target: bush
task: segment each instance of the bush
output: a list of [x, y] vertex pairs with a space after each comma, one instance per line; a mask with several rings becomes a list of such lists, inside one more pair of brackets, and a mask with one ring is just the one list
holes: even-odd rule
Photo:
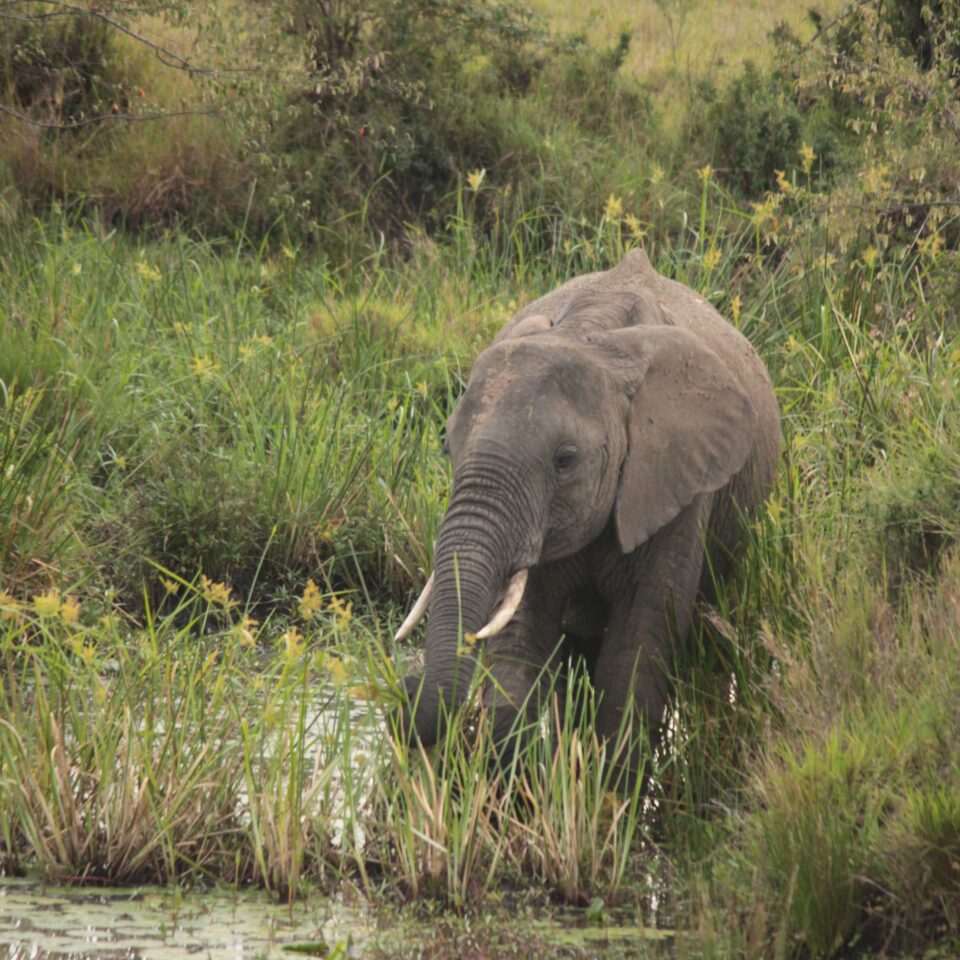
[[701, 83], [697, 95], [709, 105], [702, 121], [701, 136], [713, 139], [713, 164], [726, 182], [748, 197], [755, 197], [776, 186], [775, 170], [785, 170], [794, 165], [802, 124], [800, 110], [787, 98], [783, 82], [775, 75], [771, 77], [765, 74], [749, 61], [741, 72], [724, 91], [718, 91], [708, 79]]
[[[361, 0], [265, 0], [224, 31], [216, 0], [195, 4], [179, 18], [168, 0], [159, 0], [137, 14], [159, 17], [198, 70], [189, 72], [100, 18], [101, 11], [72, 10], [68, 17], [43, 18], [34, 10], [0, 47], [0, 62], [8, 83], [0, 95], [21, 118], [0, 133], [0, 184], [16, 205], [39, 213], [55, 202], [98, 215], [106, 223], [138, 230], [185, 221], [211, 235], [238, 229], [262, 237], [282, 218], [286, 231], [309, 235], [338, 261], [353, 260], [371, 236], [404, 239], [411, 224], [436, 232], [462, 213], [461, 189], [471, 173], [486, 178], [471, 211], [480, 229], [508, 232], [536, 211], [529, 239], [553, 241], [557, 218], [593, 214], [616, 184], [607, 181], [653, 124], [646, 96], [619, 73], [631, 39], [624, 32], [609, 49], [594, 50], [580, 38], [551, 37], [521, 2], [506, 0], [467, 4], [459, 0]], [[126, 7], [111, 3], [102, 10], [119, 24]], [[82, 138], [66, 133], [81, 121]]]
[[[287, 0], [268, 5], [269, 16], [259, 38], [261, 62], [298, 64], [293, 85], [284, 79], [264, 87], [247, 120], [251, 144], [271, 185], [274, 206], [319, 230], [343, 216], [363, 211], [364, 218], [391, 232], [428, 211], [455, 184], [458, 170], [483, 164], [486, 142], [475, 121], [475, 99], [491, 80], [508, 97], [527, 88], [539, 65], [545, 37], [522, 7], [506, 0], [470, 5], [455, 0], [403, 2], [396, 0], [370, 0], [349, 4], [328, 0]], [[273, 117], [263, 107], [273, 101]]]
[[[960, 540], [960, 453], [946, 441], [938, 445], [918, 445], [899, 452], [880, 472], [881, 476], [875, 479], [867, 502], [867, 516], [876, 524], [880, 542], [880, 554], [884, 566], [893, 578], [910, 573], [936, 573], [944, 550]], [[948, 426], [946, 435], [951, 436]]]
[[82, 125], [119, 110], [127, 103], [128, 93], [118, 61], [115, 30], [101, 19], [65, 14], [51, 17], [43, 14], [43, 4], [25, 4], [26, 10], [16, 17], [4, 18], [4, 30], [0, 38], [0, 61], [3, 65], [3, 96], [8, 103], [42, 123], [77, 129]]
[[[474, 5], [452, 0], [407, 2], [371, 0], [345, 8], [317, 0], [299, 0], [273, 8], [293, 23], [294, 47], [282, 54], [271, 29], [264, 35], [262, 61], [290, 57], [303, 63], [309, 82], [291, 89], [278, 86], [262, 89], [261, 96], [273, 99], [275, 120], [264, 122], [270, 111], [257, 104], [247, 116], [250, 145], [257, 157], [273, 210], [301, 223], [326, 244], [353, 225], [397, 237], [413, 222], [435, 231], [458, 212], [458, 191], [470, 173], [486, 173], [486, 184], [525, 193], [535, 192], [540, 211], [581, 204], [576, 188], [607, 141], [621, 136], [625, 120], [644, 113], [643, 97], [617, 76], [630, 40], [625, 33], [611, 50], [595, 52], [577, 38], [553, 39], [521, 4], [503, 0]], [[480, 204], [479, 219], [489, 227], [506, 210], [501, 204], [496, 216]], [[520, 198], [507, 216], [520, 220], [530, 207]]]
[[937, 62], [950, 61], [952, 73], [960, 56], [960, 15], [955, 4], [949, 0], [945, 3], [940, 0], [895, 0], [878, 5], [878, 9], [893, 37], [900, 43], [907, 54], [913, 56], [921, 68], [928, 70], [934, 67]]
[[154, 0], [131, 11], [126, 3], [107, 3], [90, 10], [63, 5], [17, 4], [17, 15], [0, 15], [0, 104], [17, 118], [0, 126], [0, 189], [12, 207], [41, 214], [56, 203], [73, 212], [94, 213], [105, 223], [136, 229], [172, 224], [183, 217], [208, 230], [235, 230], [249, 202], [252, 171], [241, 161], [232, 130], [218, 122], [215, 111], [189, 73], [177, 69], [176, 56], [154, 48], [151, 41], [133, 38], [142, 21], [157, 18], [183, 42], [194, 24], [172, 0]]

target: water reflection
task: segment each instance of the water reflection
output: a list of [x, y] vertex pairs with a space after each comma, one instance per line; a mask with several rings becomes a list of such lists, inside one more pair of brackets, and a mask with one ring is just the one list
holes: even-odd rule
[[103, 889], [95, 890], [49, 886], [36, 881], [0, 879], [0, 960], [104, 960], [183, 960], [199, 956], [216, 960], [244, 960], [292, 956], [282, 949], [293, 944], [325, 944], [332, 949], [341, 941], [361, 942], [371, 933], [361, 913], [327, 901], [281, 905], [258, 893], [188, 893], [160, 888]]

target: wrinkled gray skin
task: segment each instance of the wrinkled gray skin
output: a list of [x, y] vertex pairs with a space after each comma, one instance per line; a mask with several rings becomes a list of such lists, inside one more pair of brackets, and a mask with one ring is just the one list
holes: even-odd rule
[[660, 724], [665, 704], [671, 649], [686, 637], [695, 600], [709, 585], [707, 553], [714, 573], [723, 573], [737, 544], [738, 511], [754, 511], [770, 489], [779, 449], [779, 412], [768, 374], [749, 342], [697, 293], [656, 273], [643, 252], [633, 251], [613, 270], [576, 278], [519, 311], [475, 362], [466, 391], [447, 424], [447, 445], [453, 468], [453, 490], [435, 547], [435, 587], [428, 615], [424, 674], [405, 678], [413, 729], [423, 745], [435, 743], [444, 717], [467, 691], [476, 664], [458, 634], [478, 632], [498, 606], [510, 576], [525, 566], [530, 572], [522, 604], [506, 629], [485, 642], [486, 660], [495, 682], [486, 686], [486, 705], [494, 710], [494, 737], [503, 739], [565, 633], [577, 637], [578, 650], [588, 655], [599, 699], [599, 734], [615, 734], [625, 706], [632, 701], [652, 729]]

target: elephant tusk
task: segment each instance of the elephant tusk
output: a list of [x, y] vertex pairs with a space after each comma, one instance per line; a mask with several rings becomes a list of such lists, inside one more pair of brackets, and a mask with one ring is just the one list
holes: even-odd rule
[[515, 614], [522, 600], [528, 575], [528, 569], [524, 568], [519, 571], [510, 579], [503, 602], [488, 622], [476, 635], [476, 640], [482, 640], [488, 639], [498, 633], [508, 624]]
[[395, 642], [402, 641], [411, 635], [414, 629], [426, 612], [433, 592], [434, 582], [434, 576], [432, 572], [418, 599], [395, 635]]

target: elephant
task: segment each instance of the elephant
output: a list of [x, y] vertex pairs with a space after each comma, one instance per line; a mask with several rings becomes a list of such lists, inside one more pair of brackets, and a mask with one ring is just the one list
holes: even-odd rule
[[488, 672], [482, 697], [496, 743], [508, 739], [549, 674], [564, 635], [587, 657], [597, 699], [596, 733], [613, 738], [628, 707], [651, 732], [660, 729], [669, 693], [673, 653], [687, 638], [696, 603], [731, 566], [744, 518], [759, 509], [771, 488], [780, 447], [780, 415], [768, 371], [748, 340], [697, 292], [656, 272], [642, 249], [630, 251], [615, 268], [574, 278], [517, 312], [474, 362], [465, 391], [447, 421], [444, 448], [452, 463], [453, 486], [434, 548], [434, 572], [395, 639], [404, 640], [427, 613], [424, 672], [405, 677], [400, 725], [410, 739], [431, 746], [468, 690], [480, 655]]

